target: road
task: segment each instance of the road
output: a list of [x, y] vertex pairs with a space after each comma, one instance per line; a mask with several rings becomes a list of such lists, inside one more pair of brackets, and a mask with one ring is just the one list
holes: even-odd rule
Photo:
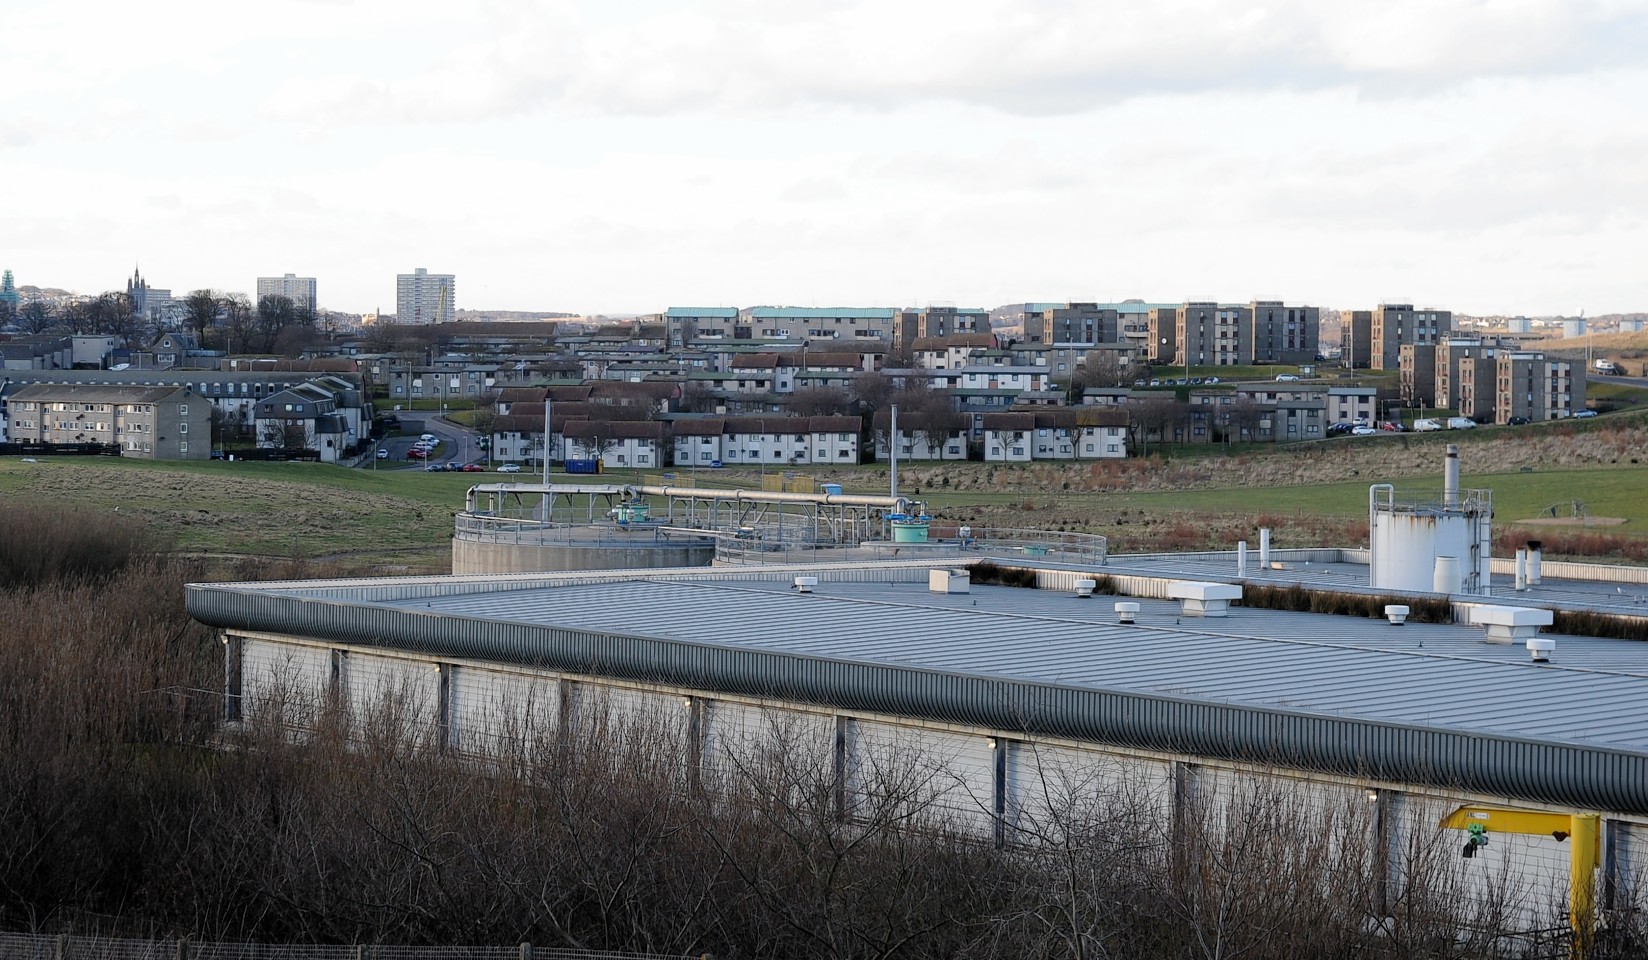
[[[435, 411], [403, 411], [396, 414], [400, 422], [401, 437], [384, 439], [380, 446], [389, 450], [390, 456], [383, 461], [373, 460], [370, 466], [381, 469], [422, 469], [429, 464], [467, 463], [484, 458], [484, 452], [477, 446], [473, 434], [455, 425], [442, 421]], [[427, 460], [409, 460], [407, 454], [414, 442], [424, 433], [435, 435], [440, 441], [434, 456]]]

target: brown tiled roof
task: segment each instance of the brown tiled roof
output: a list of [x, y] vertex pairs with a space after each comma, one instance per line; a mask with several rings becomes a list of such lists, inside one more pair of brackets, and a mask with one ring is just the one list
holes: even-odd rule
[[673, 422], [673, 431], [676, 436], [719, 436], [724, 433], [726, 421], [722, 418], [703, 418], [701, 419], [679, 419]]
[[664, 433], [664, 424], [658, 421], [612, 421], [580, 420], [567, 423], [562, 431], [567, 438], [579, 439], [595, 437], [603, 437], [613, 439], [644, 439], [661, 440]]

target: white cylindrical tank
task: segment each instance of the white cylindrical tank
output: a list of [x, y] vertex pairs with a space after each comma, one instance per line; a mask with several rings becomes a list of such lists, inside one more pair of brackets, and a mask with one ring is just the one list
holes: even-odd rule
[[1463, 513], [1448, 513], [1377, 510], [1372, 517], [1373, 564], [1371, 584], [1383, 589], [1427, 592], [1433, 589], [1433, 575], [1438, 555], [1457, 558], [1470, 555], [1475, 533], [1474, 520]]
[[1461, 576], [1459, 558], [1455, 556], [1437, 556], [1435, 560], [1432, 585], [1433, 592], [1453, 594], [1460, 592], [1461, 582]]

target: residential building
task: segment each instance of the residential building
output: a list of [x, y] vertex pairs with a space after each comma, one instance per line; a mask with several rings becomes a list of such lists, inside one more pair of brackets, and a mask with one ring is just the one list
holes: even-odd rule
[[1209, 301], [1186, 302], [1177, 309], [1172, 343], [1177, 346], [1175, 362], [1181, 364], [1224, 366], [1266, 364], [1300, 364], [1313, 362], [1318, 352], [1319, 308], [1306, 306], [1288, 306], [1280, 301], [1256, 301], [1245, 304], [1222, 304]]
[[397, 274], [397, 301], [396, 322], [403, 324], [429, 324], [446, 322], [452, 319], [456, 308], [455, 287], [455, 274], [430, 274], [425, 268], [419, 267], [411, 274]]
[[73, 367], [73, 340], [68, 337], [44, 334], [14, 337], [8, 341], [0, 342], [0, 369], [11, 371], [67, 370]]
[[1343, 367], [1350, 369], [1368, 368], [1372, 366], [1373, 354], [1372, 342], [1373, 310], [1342, 310], [1340, 314], [1340, 360]]
[[1369, 331], [1369, 355], [1371, 369], [1390, 370], [1400, 369], [1400, 346], [1407, 343], [1434, 344], [1454, 330], [1452, 312], [1429, 307], [1417, 309], [1411, 304], [1381, 304], [1372, 312]]
[[910, 347], [918, 341], [989, 333], [991, 328], [987, 311], [976, 308], [959, 308], [952, 306], [930, 306], [899, 311], [895, 320], [895, 344], [900, 347]]
[[565, 443], [565, 460], [596, 459], [611, 467], [629, 467], [652, 468], [667, 465], [664, 423], [657, 421], [579, 420], [566, 422], [562, 430]]
[[740, 339], [806, 341], [835, 340], [872, 340], [885, 346], [893, 344], [896, 312], [893, 308], [844, 308], [757, 307], [748, 310], [734, 329], [733, 336]]
[[1439, 346], [1434, 344], [1405, 344], [1400, 347], [1399, 372], [1399, 395], [1409, 405], [1424, 405], [1438, 406], [1435, 400], [1437, 396], [1437, 357]]
[[1065, 304], [1027, 304], [1024, 320], [1024, 341], [1033, 344], [1047, 343], [1082, 344], [1114, 343], [1118, 341], [1120, 330], [1120, 314], [1115, 305], [1086, 302], [1073, 302]]
[[668, 345], [672, 348], [680, 348], [699, 338], [722, 339], [733, 336], [734, 330], [738, 325], [739, 309], [728, 307], [669, 307], [663, 315]]
[[1372, 424], [1378, 418], [1377, 389], [1373, 387], [1330, 387], [1325, 393], [1326, 407], [1325, 416], [1328, 423], [1365, 421]]
[[[1463, 368], [1485, 358], [1491, 359], [1502, 347], [1497, 339], [1477, 337], [1451, 336], [1442, 339], [1435, 347], [1435, 405], [1440, 408], [1457, 410], [1460, 416], [1473, 416], [1464, 408], [1474, 406], [1474, 395], [1471, 403], [1461, 403]], [[1484, 398], [1488, 403], [1492, 403], [1492, 390]], [[1474, 391], [1475, 382], [1473, 370], [1472, 386]]]
[[287, 298], [300, 310], [313, 310], [319, 307], [316, 295], [316, 277], [300, 277], [288, 273], [281, 277], [258, 277], [256, 281], [256, 298], [259, 302], [264, 296], [278, 296]]
[[896, 443], [900, 461], [926, 461], [965, 460], [968, 455], [968, 419], [965, 415], [951, 411], [914, 410], [901, 412], [898, 418], [897, 437], [892, 437], [891, 411], [881, 410], [874, 415], [875, 458], [879, 461], [886, 461], [891, 457], [892, 445]]
[[998, 347], [994, 335], [985, 332], [941, 337], [922, 337], [909, 342], [915, 367], [928, 370], [943, 370], [954, 369], [974, 364], [976, 358]]
[[1496, 397], [1493, 414], [1497, 423], [1505, 423], [1514, 417], [1522, 417], [1535, 422], [1565, 418], [1584, 408], [1586, 380], [1583, 371], [1576, 371], [1574, 364], [1567, 361], [1547, 359], [1543, 353], [1535, 351], [1508, 350], [1500, 352], [1496, 358]]
[[12, 442], [60, 444], [102, 444], [117, 447], [122, 455], [142, 459], [208, 459], [212, 448], [210, 406], [186, 387], [117, 385], [33, 384], [7, 395], [5, 415], [9, 420], [8, 434]]
[[1034, 459], [1034, 436], [1036, 428], [1035, 415], [1027, 412], [1004, 412], [983, 415], [983, 442], [984, 458], [986, 462], [1028, 463]]
[[351, 431], [349, 421], [338, 409], [337, 398], [329, 391], [313, 384], [301, 384], [256, 402], [252, 427], [257, 445], [264, 449], [313, 450], [322, 462], [337, 463], [355, 443], [358, 435]]

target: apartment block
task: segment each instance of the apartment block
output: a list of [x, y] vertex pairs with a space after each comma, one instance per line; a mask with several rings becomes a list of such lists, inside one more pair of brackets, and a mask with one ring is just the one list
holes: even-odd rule
[[895, 323], [895, 343], [902, 348], [921, 340], [983, 333], [988, 334], [991, 330], [988, 312], [978, 308], [959, 308], [952, 306], [931, 306], [924, 308], [899, 311]]
[[[1458, 410], [1461, 416], [1472, 416], [1461, 408], [1463, 370], [1467, 366], [1472, 366], [1484, 358], [1492, 358], [1501, 348], [1496, 338], [1453, 336], [1444, 338], [1435, 346], [1434, 403], [1437, 407]], [[1491, 402], [1491, 392], [1487, 399]]]
[[208, 459], [211, 451], [211, 405], [187, 387], [42, 384], [33, 384], [7, 397], [8, 434], [13, 442], [63, 444], [101, 444], [117, 446], [124, 456], [146, 459]]
[[1400, 369], [1400, 346], [1407, 343], [1422, 344], [1434, 344], [1454, 329], [1451, 311], [1427, 307], [1416, 310], [1412, 304], [1380, 304], [1372, 313], [1370, 324], [1370, 365], [1372, 369], [1389, 370]]
[[748, 310], [735, 330], [734, 336], [740, 339], [769, 340], [871, 340], [886, 344], [893, 343], [894, 323], [897, 311], [891, 308], [836, 308], [756, 307]]
[[397, 322], [405, 324], [429, 324], [447, 322], [453, 318], [455, 309], [455, 274], [430, 274], [425, 268], [419, 267], [411, 274], [397, 274]]
[[1368, 368], [1372, 363], [1372, 338], [1373, 310], [1346, 310], [1341, 312], [1340, 343], [1340, 359], [1343, 366], [1349, 369]]
[[1073, 302], [1065, 304], [1027, 303], [1023, 326], [1025, 342], [1033, 344], [1048, 343], [1086, 344], [1113, 343], [1118, 342], [1120, 331], [1120, 313], [1115, 305], [1084, 302]]
[[1421, 403], [1432, 406], [1439, 406], [1435, 400], [1437, 396], [1437, 362], [1438, 346], [1430, 344], [1403, 344], [1399, 351], [1399, 396], [1410, 405]]
[[1494, 413], [1496, 422], [1505, 423], [1514, 417], [1524, 417], [1531, 421], [1553, 420], [1571, 416], [1585, 406], [1585, 375], [1570, 362], [1548, 359], [1540, 352], [1507, 350], [1500, 353], [1496, 359], [1496, 397]]
[[1247, 307], [1251, 320], [1251, 337], [1248, 362], [1256, 364], [1304, 364], [1313, 362], [1318, 354], [1320, 314], [1319, 308], [1308, 306], [1287, 306], [1280, 301], [1253, 301]]
[[312, 310], [318, 306], [316, 295], [316, 277], [301, 277], [288, 273], [281, 277], [258, 277], [256, 283], [256, 295], [259, 301], [266, 296], [282, 296], [290, 300], [298, 308]]

